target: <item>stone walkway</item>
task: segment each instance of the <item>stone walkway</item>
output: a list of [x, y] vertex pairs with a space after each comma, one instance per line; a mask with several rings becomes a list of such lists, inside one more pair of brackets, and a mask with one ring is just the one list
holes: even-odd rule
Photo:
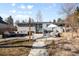
[[[36, 42], [35, 41], [30, 52], [28, 56], [48, 56], [48, 53], [46, 48], [44, 47], [48, 44], [46, 44], [46, 40], [59, 40], [63, 38], [56, 38], [51, 37], [47, 38], [37, 39]], [[50, 43], [50, 42], [49, 41], [49, 43]], [[35, 49], [35, 47], [36, 47], [36, 48]]]
[[[45, 43], [46, 39], [42, 40], [41, 39], [37, 39], [36, 42], [34, 42], [33, 46], [30, 52], [28, 56], [48, 56], [48, 53], [46, 48], [45, 50], [44, 46], [47, 45]], [[37, 48], [33, 48], [34, 47], [39, 47]], [[41, 48], [40, 49], [40, 47], [41, 47]]]

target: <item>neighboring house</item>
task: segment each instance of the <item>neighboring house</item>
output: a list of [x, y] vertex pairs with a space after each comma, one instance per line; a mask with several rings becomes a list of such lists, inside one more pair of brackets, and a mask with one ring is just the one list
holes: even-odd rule
[[[36, 33], [40, 33], [41, 32], [42, 33], [44, 29], [45, 28], [52, 22], [33, 22], [30, 24], [31, 26], [31, 31]], [[17, 31], [18, 33], [22, 33], [27, 34], [29, 32], [29, 23], [18, 23], [17, 25], [16, 23]]]
[[16, 28], [16, 27], [13, 26], [8, 24], [9, 23], [4, 22], [1, 18], [0, 21], [0, 34], [2, 34], [6, 32], [10, 32], [18, 30]]

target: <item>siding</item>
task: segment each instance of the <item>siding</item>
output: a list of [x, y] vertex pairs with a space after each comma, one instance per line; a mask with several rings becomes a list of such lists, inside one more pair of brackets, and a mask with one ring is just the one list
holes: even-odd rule
[[[20, 33], [27, 34], [29, 31], [29, 27], [17, 27], [17, 31]], [[34, 30], [36, 30], [35, 27], [31, 27], [31, 31], [37, 32]]]

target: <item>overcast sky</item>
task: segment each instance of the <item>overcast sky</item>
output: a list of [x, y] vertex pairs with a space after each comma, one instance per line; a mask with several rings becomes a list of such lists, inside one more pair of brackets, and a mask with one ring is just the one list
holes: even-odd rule
[[60, 14], [61, 9], [61, 5], [63, 4], [57, 3], [58, 4], [54, 3], [48, 3], [50, 4], [46, 3], [0, 3], [0, 17], [1, 15], [4, 19], [10, 15], [13, 17], [14, 21], [17, 20], [21, 20], [19, 21], [24, 20], [26, 20], [27, 22], [28, 17], [32, 17], [35, 21], [36, 19], [36, 15], [39, 9], [40, 11], [41, 9], [42, 17], [43, 21], [52, 21], [54, 19], [61, 18], [59, 17], [63, 18], [64, 15]]

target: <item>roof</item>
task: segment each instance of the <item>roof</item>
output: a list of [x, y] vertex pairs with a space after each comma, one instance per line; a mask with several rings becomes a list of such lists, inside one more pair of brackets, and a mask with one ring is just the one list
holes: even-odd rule
[[[30, 24], [32, 26], [44, 24], [50, 24], [50, 22], [33, 22], [31, 23]], [[29, 24], [30, 23], [18, 23], [17, 25], [21, 27], [22, 26], [29, 26]]]
[[5, 24], [9, 24], [5, 22], [4, 22], [1, 18], [0, 21], [0, 23]]
[[10, 25], [2, 20], [1, 18], [0, 21], [0, 33], [6, 31], [15, 31], [16, 30], [14, 26]]
[[11, 25], [4, 24], [0, 23], [0, 34], [6, 31], [10, 31], [8, 32], [12, 31], [16, 31], [17, 29], [17, 28]]

